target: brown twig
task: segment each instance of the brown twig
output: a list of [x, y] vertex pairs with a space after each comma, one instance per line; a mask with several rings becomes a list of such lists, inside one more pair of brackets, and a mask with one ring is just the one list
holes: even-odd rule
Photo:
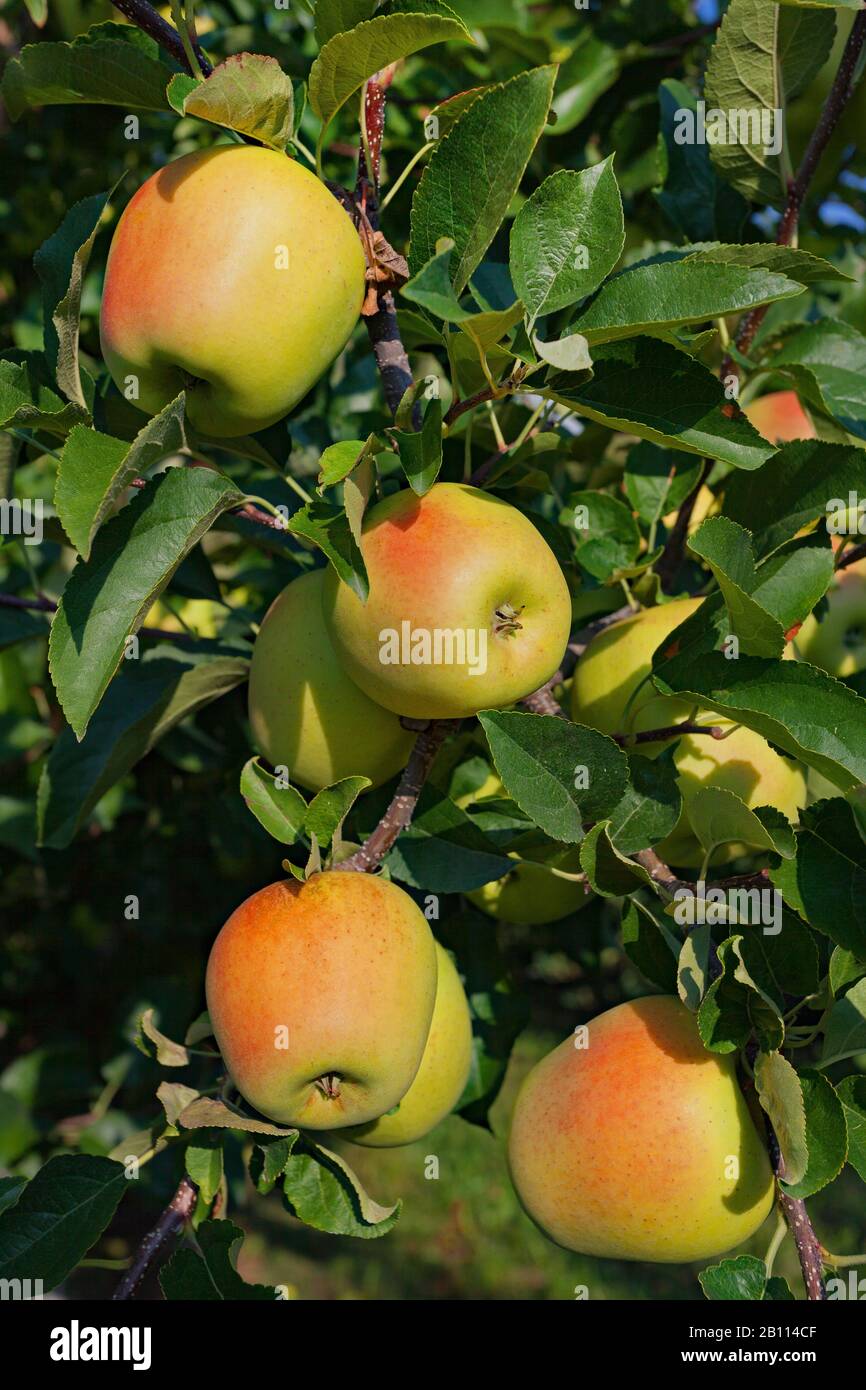
[[400, 835], [410, 824], [419, 798], [436, 756], [447, 736], [459, 727], [459, 721], [439, 720], [431, 723], [419, 734], [394, 796], [385, 814], [362, 847], [348, 859], [333, 867], [342, 871], [369, 872], [382, 862]]
[[132, 1298], [137, 1288], [160, 1249], [179, 1232], [192, 1213], [197, 1197], [197, 1189], [188, 1177], [184, 1177], [171, 1200], [154, 1227], [144, 1238], [129, 1268], [125, 1273], [113, 1295], [113, 1300], [127, 1300]]
[[655, 567], [662, 588], [665, 593], [672, 592], [680, 569], [683, 562], [690, 524], [700, 490], [706, 484], [713, 466], [713, 460], [707, 459], [703, 464], [700, 476], [692, 491], [684, 501], [679, 509], [675, 523], [666, 541], [663, 552]]
[[866, 559], [866, 542], [843, 552], [840, 556], [835, 567], [837, 572], [842, 571], [863, 559]]
[[[135, 25], [152, 38], [172, 56], [187, 72], [191, 71], [181, 38], [176, 29], [164, 19], [147, 0], [112, 0], [114, 7]], [[202, 73], [206, 76], [213, 70], [213, 66], [198, 42], [194, 46], [194, 51], [201, 67]]]
[[552, 688], [564, 679], [561, 670], [544, 686], [535, 692], [523, 698], [519, 703], [532, 713], [566, 719], [567, 716], [552, 694]]
[[464, 414], [482, 404], [497, 398], [497, 393], [491, 386], [487, 385], [471, 396], [454, 401], [444, 417], [445, 426], [450, 427]]
[[[823, 1262], [822, 1251], [803, 1200], [793, 1198], [777, 1186], [777, 1201], [794, 1238], [808, 1301], [823, 1301], [828, 1298], [823, 1276]], [[765, 1115], [765, 1123], [772, 1166], [779, 1184], [785, 1175], [785, 1165], [777, 1137], [769, 1120]]]
[[[687, 880], [680, 879], [667, 864], [663, 862], [654, 850], [648, 849], [639, 852], [632, 857], [646, 869], [654, 883], [672, 898], [679, 892], [696, 893], [696, 884]], [[766, 888], [769, 883], [769, 871], [764, 869], [751, 874], [733, 876], [713, 881], [713, 886], [726, 889]]]

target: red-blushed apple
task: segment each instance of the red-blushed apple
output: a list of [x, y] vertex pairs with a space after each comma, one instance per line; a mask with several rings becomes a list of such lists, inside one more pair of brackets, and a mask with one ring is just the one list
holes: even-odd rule
[[385, 1114], [405, 1096], [418, 1071], [430, 1029], [437, 987], [437, 948], [426, 919], [408, 894], [383, 878], [347, 871], [328, 871], [300, 883], [292, 879], [274, 884], [250, 896], [229, 918], [212, 947], [206, 975], [207, 1006], [218, 1045], [234, 1085], [251, 1105], [276, 1122], [312, 1130], [327, 1130], [365, 1123]]
[[398, 716], [374, 703], [348, 676], [336, 656], [321, 613], [325, 570], [319, 569], [293, 580], [274, 602], [263, 620], [253, 651], [249, 689], [249, 716], [256, 743], [272, 766], [286, 766], [293, 781], [314, 793], [350, 775], [368, 776], [375, 788], [404, 768], [416, 737], [401, 726]]
[[103, 355], [117, 388], [148, 414], [155, 414], [185, 388], [189, 420], [205, 435], [227, 438], [257, 431], [279, 420], [309, 391], [343, 349], [357, 322], [364, 293], [365, 256], [351, 219], [321, 181], [294, 160], [264, 148], [232, 145], [186, 155], [153, 174], [134, 195], [117, 225], [108, 257], [100, 320]]
[[378, 1147], [395, 1147], [405, 1145], [423, 1137], [451, 1112], [462, 1094], [469, 1074], [472, 1056], [472, 1028], [469, 1007], [460, 977], [448, 952], [437, 942], [438, 975], [436, 1000], [429, 1034], [420, 1067], [414, 1080], [395, 1110], [365, 1126], [344, 1131], [345, 1137], [363, 1146]]
[[514, 1187], [527, 1213], [553, 1241], [570, 1250], [591, 1256], [657, 1262], [686, 1262], [719, 1256], [753, 1236], [773, 1207], [774, 1183], [767, 1152], [737, 1081], [735, 1059], [705, 1051], [693, 1016], [676, 997], [658, 996], [619, 1005], [597, 1017], [539, 1062], [526, 1078], [516, 1100], [507, 1155]]
[[744, 413], [754, 427], [771, 443], [779, 445], [799, 439], [814, 439], [818, 436], [813, 423], [806, 413], [796, 393], [790, 390], [767, 393], [745, 407]]
[[571, 598], [557, 558], [532, 522], [514, 507], [471, 486], [439, 482], [423, 498], [406, 489], [376, 504], [365, 517], [361, 546], [371, 587], [366, 604], [330, 570], [324, 586], [324, 612], [337, 654], [349, 674], [373, 700], [399, 714], [419, 719], [467, 717], [485, 708], [511, 704], [543, 685], [558, 668], [570, 634]]

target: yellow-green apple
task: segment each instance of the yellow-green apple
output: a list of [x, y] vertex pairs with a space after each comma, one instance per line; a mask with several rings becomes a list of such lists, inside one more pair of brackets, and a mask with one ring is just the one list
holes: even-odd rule
[[376, 504], [365, 517], [361, 546], [371, 587], [366, 605], [331, 569], [325, 582], [324, 611], [337, 654], [351, 676], [372, 699], [399, 714], [416, 718], [458, 718], [514, 702], [542, 686], [557, 669], [568, 642], [572, 600], [556, 557], [531, 521], [513, 506], [468, 485], [440, 482], [421, 498], [407, 488]]
[[[730, 733], [719, 741], [708, 735], [687, 735], [679, 740], [674, 753], [678, 785], [683, 797], [682, 812], [672, 833], [655, 847], [664, 861], [685, 868], [698, 868], [703, 863], [704, 851], [692, 828], [690, 809], [695, 794], [702, 788], [719, 788], [733, 792], [751, 809], [767, 806], [776, 807], [795, 825], [808, 800], [805, 768], [801, 764], [776, 752], [758, 733], [744, 726], [734, 727], [730, 720], [717, 719], [703, 712], [701, 722], [713, 722]], [[732, 841], [714, 852], [711, 861], [713, 865], [725, 864], [747, 852], [747, 845]]]
[[358, 319], [364, 292], [365, 258], [352, 221], [324, 184], [296, 161], [265, 148], [231, 145], [186, 155], [153, 174], [134, 195], [118, 223], [109, 252], [101, 310], [101, 341], [106, 364], [119, 390], [143, 410], [154, 415], [185, 388], [189, 419], [202, 433], [220, 437], [238, 436], [261, 429], [280, 419], [308, 392], [344, 347]]
[[359, 1144], [374, 1147], [395, 1147], [405, 1145], [423, 1137], [450, 1113], [462, 1094], [469, 1074], [472, 1055], [472, 1031], [470, 1011], [461, 980], [450, 955], [437, 943], [438, 976], [436, 998], [430, 1030], [420, 1067], [413, 1082], [395, 1109], [367, 1125], [347, 1130], [344, 1136]]
[[[593, 640], [578, 663], [572, 685], [572, 718], [608, 734], [638, 732], [675, 725], [687, 719], [694, 707], [689, 702], [657, 694], [649, 679], [653, 653], [700, 604], [700, 600], [681, 600], [643, 611], [612, 626]], [[657, 847], [659, 854], [681, 867], [699, 867], [704, 853], [690, 826], [689, 804], [697, 789], [716, 786], [734, 792], [751, 808], [774, 806], [795, 823], [806, 802], [806, 778], [800, 765], [774, 751], [760, 735], [745, 727], [733, 728], [732, 721], [700, 709], [698, 721], [732, 731], [721, 741], [704, 734], [683, 736], [676, 745], [674, 760], [684, 801], [680, 819], [672, 834]], [[725, 863], [745, 852], [745, 845], [733, 843], [714, 852], [713, 864]], [[638, 755], [656, 757], [665, 744], [657, 742], [637, 746]]]
[[[578, 662], [572, 683], [571, 698], [571, 719], [609, 734], [638, 732], [670, 726], [687, 718], [692, 708], [692, 703], [659, 694], [649, 679], [653, 654], [670, 634], [700, 607], [701, 599], [683, 599], [643, 610], [614, 624], [595, 637]], [[648, 745], [659, 752], [662, 745]]]
[[805, 411], [796, 393], [790, 390], [767, 393], [745, 407], [744, 413], [754, 427], [771, 443], [779, 445], [799, 439], [816, 439], [817, 433], [813, 423]]
[[253, 1107], [277, 1122], [312, 1130], [327, 1130], [365, 1123], [389, 1111], [406, 1094], [420, 1066], [432, 1019], [437, 980], [436, 944], [425, 917], [405, 891], [378, 876], [331, 870], [313, 876], [303, 883], [292, 880], [276, 883], [252, 895], [229, 918], [213, 944], [206, 975], [207, 1006], [222, 1056], [235, 1086]]
[[398, 716], [374, 703], [347, 675], [336, 656], [321, 613], [324, 570], [319, 569], [293, 580], [274, 602], [263, 620], [254, 648], [250, 674], [249, 716], [256, 743], [272, 766], [286, 766], [293, 781], [314, 792], [350, 775], [368, 776], [375, 787], [384, 783], [406, 765], [415, 737], [401, 726]]
[[840, 571], [827, 595], [828, 610], [820, 621], [812, 613], [806, 620], [793, 642], [801, 659], [837, 678], [848, 678], [866, 669], [866, 575], [857, 572], [860, 567], [859, 562], [848, 570]]
[[581, 870], [579, 848], [552, 844], [541, 848], [536, 847], [508, 853], [510, 858], [522, 861], [505, 876], [468, 893], [469, 900], [482, 911], [493, 918], [527, 926], [540, 925], [555, 921], [580, 910], [589, 902], [592, 895], [583, 883], [563, 879], [550, 872], [552, 866], [566, 873], [579, 874]]
[[658, 996], [620, 1005], [602, 1014], [550, 1053], [529, 1073], [518, 1095], [510, 1129], [508, 1156], [513, 1183], [526, 1212], [557, 1244], [586, 1255], [655, 1262], [686, 1262], [719, 1256], [754, 1235], [772, 1209], [774, 1186], [768, 1155], [737, 1081], [734, 1057], [709, 1053], [703, 1047], [693, 1015], [674, 997]]

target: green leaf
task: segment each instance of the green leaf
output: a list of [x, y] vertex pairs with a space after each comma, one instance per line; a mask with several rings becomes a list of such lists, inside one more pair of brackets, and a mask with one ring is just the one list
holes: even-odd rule
[[59, 850], [69, 845], [102, 796], [131, 770], [171, 728], [199, 709], [229, 692], [247, 679], [249, 664], [242, 656], [186, 650], [174, 645], [161, 645], [144, 653], [139, 661], [125, 661], [115, 681], [110, 686], [82, 741], [78, 741], [70, 729], [64, 729], [52, 748], [41, 775], [37, 799], [39, 844]]
[[777, 853], [788, 859], [794, 856], [794, 835], [784, 818], [778, 830], [772, 823], [765, 825], [756, 813], [746, 806], [738, 795], [722, 787], [700, 787], [689, 797], [689, 819], [692, 829], [705, 851], [710, 852], [723, 845], [742, 842], [752, 848]]
[[442, 236], [454, 240], [457, 259], [450, 270], [457, 295], [463, 291], [497, 231], [520, 184], [527, 163], [547, 120], [556, 68], [544, 67], [530, 70], [481, 94], [440, 142], [427, 165], [413, 199], [409, 261], [413, 276], [432, 259]]
[[245, 765], [241, 773], [240, 790], [247, 807], [269, 834], [281, 844], [292, 845], [303, 831], [307, 810], [306, 802], [300, 792], [280, 778], [266, 770], [257, 758], [252, 758]]
[[397, 444], [401, 464], [412, 489], [419, 496], [423, 496], [435, 483], [442, 465], [443, 457], [443, 441], [442, 434], [443, 412], [441, 399], [436, 397], [428, 401], [420, 431], [394, 429], [389, 432]]
[[178, 452], [184, 443], [184, 397], [182, 393], [143, 427], [131, 444], [80, 425], [73, 426], [62, 451], [55, 489], [55, 505], [66, 534], [85, 559], [89, 557], [95, 535], [133, 479], [146, 473], [151, 466], [162, 459]]
[[806, 1124], [806, 1139], [808, 1158], [805, 1173], [795, 1182], [787, 1173], [782, 1188], [793, 1198], [807, 1198], [824, 1188], [838, 1176], [847, 1159], [848, 1143], [846, 1119], [842, 1104], [829, 1080], [816, 1071], [801, 1070], [798, 1077], [802, 1090]]
[[315, 32], [320, 48], [337, 34], [351, 30], [359, 23], [370, 18], [376, 6], [377, 0], [315, 0]]
[[172, 76], [172, 69], [160, 61], [158, 45], [139, 30], [128, 25], [111, 22], [94, 26], [71, 42], [42, 42], [26, 47], [6, 64], [0, 91], [13, 122], [29, 107], [62, 104], [107, 104], [129, 109], [161, 111], [167, 110], [166, 87]]
[[321, 498], [317, 498], [291, 515], [287, 523], [289, 532], [317, 545], [332, 564], [340, 579], [350, 586], [362, 601], [366, 601], [369, 591], [369, 582], [362, 555], [354, 535], [345, 508], [339, 508]]
[[44, 347], [46, 359], [54, 372], [61, 392], [84, 411], [88, 408], [81, 382], [79, 360], [79, 320], [83, 282], [103, 212], [111, 194], [105, 193], [86, 198], [72, 207], [57, 230], [43, 243], [34, 256], [34, 264], [43, 286]]
[[81, 739], [124, 655], [128, 636], [136, 633], [151, 605], [181, 562], [222, 513], [244, 500], [227, 478], [208, 468], [172, 468], [148, 485], [109, 523], [100, 530], [88, 561], [79, 561], [67, 583], [50, 632], [49, 661], [55, 688], [69, 723]]
[[706, 519], [688, 543], [689, 550], [709, 565], [722, 591], [730, 619], [732, 632], [738, 637], [741, 651], [749, 655], [780, 658], [787, 643], [787, 632], [804, 621], [826, 591], [833, 577], [835, 558], [829, 546], [805, 546], [786, 556], [768, 560], [757, 570], [751, 534], [726, 517], [720, 516]]
[[623, 798], [628, 781], [628, 758], [615, 742], [597, 731], [549, 716], [503, 711], [482, 711], [479, 716], [496, 769], [509, 793], [525, 813], [550, 837], [562, 843], [578, 843], [584, 838], [583, 821], [600, 819], [612, 811]]
[[156, 1061], [159, 1065], [167, 1067], [184, 1067], [190, 1064], [190, 1056], [186, 1047], [173, 1041], [157, 1028], [154, 1021], [155, 1010], [151, 1008], [146, 1010], [139, 1020], [138, 1033], [135, 1039], [135, 1044], [144, 1055]]
[[805, 920], [841, 947], [866, 960], [866, 923], [862, 906], [866, 898], [866, 871], [862, 843], [850, 805], [843, 798], [832, 798], [814, 805], [801, 812], [796, 859], [779, 865], [771, 874], [772, 880], [790, 906]]
[[455, 293], [452, 282], [451, 264], [455, 243], [452, 237], [443, 237], [438, 240], [433, 255], [402, 288], [403, 296], [418, 304], [429, 313], [448, 322], [459, 323], [473, 317], [473, 309], [462, 307]]
[[240, 53], [231, 56], [217, 66], [206, 79], [189, 87], [187, 79], [181, 75], [173, 78], [168, 89], [168, 101], [181, 115], [194, 116], [250, 137], [268, 148], [283, 152], [292, 138], [294, 129], [294, 92], [291, 80], [283, 71], [276, 58], [254, 53]]
[[351, 776], [319, 791], [310, 804], [305, 817], [305, 828], [308, 835], [315, 838], [320, 849], [326, 850], [360, 794], [371, 785], [369, 777]]
[[196, 1232], [196, 1243], [199, 1253], [185, 1247], [177, 1251], [160, 1271], [159, 1280], [164, 1295], [167, 1300], [220, 1301], [276, 1301], [277, 1289], [268, 1286], [247, 1284], [236, 1271], [236, 1261], [245, 1233], [232, 1223], [224, 1220], [207, 1220], [200, 1224]]
[[827, 516], [828, 500], [848, 497], [849, 491], [866, 495], [866, 454], [859, 447], [816, 441], [796, 441], [783, 447], [754, 474], [739, 473], [725, 481], [724, 513], [751, 532], [757, 559], [769, 555], [816, 521]]
[[791, 1184], [799, 1183], [806, 1173], [809, 1158], [804, 1095], [798, 1074], [789, 1061], [778, 1052], [759, 1053], [754, 1066], [756, 1091], [761, 1104], [770, 1119], [784, 1159], [787, 1181]]
[[573, 321], [572, 327], [585, 336], [591, 345], [632, 337], [649, 329], [701, 322], [803, 294], [803, 287], [795, 281], [765, 271], [720, 264], [707, 265], [686, 260], [637, 266], [619, 273], [604, 284], [586, 311]]
[[315, 1229], [337, 1235], [368, 1239], [381, 1237], [392, 1229], [399, 1217], [400, 1203], [388, 1208], [381, 1206], [370, 1198], [349, 1165], [337, 1154], [318, 1144], [305, 1140], [302, 1148], [294, 1150], [286, 1163], [283, 1190], [287, 1208], [299, 1219]]
[[462, 22], [447, 5], [431, 0], [405, 0], [356, 25], [348, 32], [337, 33], [327, 41], [312, 66], [309, 78], [309, 99], [311, 107], [323, 122], [323, 132], [344, 103], [372, 76], [389, 65], [432, 44], [452, 40], [472, 42], [471, 36]]
[[784, 335], [781, 346], [766, 357], [761, 366], [784, 371], [790, 376], [805, 399], [836, 419], [849, 434], [866, 440], [866, 337], [852, 325], [839, 320], [825, 318], [818, 322], [797, 328]]
[[41, 354], [27, 354], [23, 361], [17, 362], [6, 360], [0, 361], [0, 428], [20, 428], [43, 431], [64, 438], [74, 424], [89, 419], [89, 415], [76, 403], [63, 400], [48, 382], [48, 366]]
[[734, 976], [738, 960], [733, 950], [733, 941], [729, 939], [718, 946], [717, 954], [723, 972], [712, 981], [698, 1010], [697, 1019], [699, 1033], [704, 1044], [710, 1051], [725, 1054], [736, 1051], [745, 1045], [753, 1029], [749, 992]]
[[[715, 624], [707, 622], [703, 608], [674, 632], [664, 651], [675, 655], [656, 654], [653, 681], [663, 694], [681, 694], [754, 730], [796, 759], [808, 763], [846, 791], [866, 781], [866, 703], [845, 685], [802, 663], [741, 655], [738, 660], [730, 660], [716, 646], [720, 638]], [[721, 607], [722, 622], [727, 615]]]
[[319, 461], [319, 470], [318, 485], [321, 490], [333, 486], [341, 482], [372, 452], [376, 439], [376, 435], [369, 435], [366, 441], [358, 440], [347, 440], [336, 443], [325, 449]]
[[846, 995], [834, 1003], [827, 1025], [821, 1059], [821, 1067], [827, 1067], [840, 1060], [866, 1052], [866, 978], [855, 984]]
[[805, 286], [819, 285], [825, 282], [846, 282], [853, 278], [838, 266], [810, 252], [790, 246], [757, 242], [742, 244], [711, 244], [688, 250], [687, 263], [736, 265], [753, 269], [762, 268]]
[[713, 951], [712, 928], [707, 925], [699, 925], [688, 932], [678, 957], [676, 977], [677, 991], [683, 1003], [693, 1012], [697, 1012], [711, 982], [710, 963]]
[[695, 141], [682, 143], [678, 137], [683, 119], [681, 112], [697, 113], [697, 97], [684, 82], [669, 78], [661, 83], [658, 90], [660, 113], [660, 146], [663, 186], [654, 190], [659, 205], [674, 227], [690, 242], [711, 241], [716, 235], [739, 236], [749, 206], [742, 197], [718, 176], [711, 160], [709, 146]]
[[630, 855], [654, 845], [671, 833], [678, 821], [682, 805], [674, 757], [675, 749], [673, 745], [664, 750], [657, 758], [650, 759], [638, 754], [629, 758], [630, 782], [622, 798], [609, 814], [609, 833], [614, 846], [621, 854]]
[[[833, 41], [832, 16], [800, 10], [788, 12], [763, 0], [731, 0], [712, 48], [707, 67], [705, 89], [707, 112], [720, 111], [727, 116], [721, 140], [713, 140], [709, 122], [706, 134], [713, 163], [719, 175], [751, 201], [782, 207], [787, 195], [784, 166], [779, 152], [772, 152], [773, 141], [782, 135], [777, 123], [783, 116], [785, 101], [801, 89], [826, 61]], [[728, 113], [737, 113], [737, 126], [732, 127]]]
[[665, 516], [675, 512], [696, 487], [701, 471], [700, 462], [647, 442], [641, 442], [630, 450], [622, 482], [629, 501], [641, 520], [648, 526], [656, 524]]
[[99, 1238], [111, 1219], [128, 1186], [124, 1166], [103, 1157], [65, 1154], [51, 1158], [29, 1182], [15, 1204], [0, 1215], [0, 1278], [42, 1280], [46, 1292], [55, 1288], [75, 1267]]
[[865, 1183], [866, 1181], [866, 1075], [851, 1075], [839, 1082], [836, 1091], [842, 1106], [847, 1126], [848, 1144], [848, 1161]]
[[297, 1134], [297, 1130], [273, 1125], [269, 1122], [245, 1115], [229, 1108], [221, 1101], [206, 1097], [200, 1097], [184, 1108], [177, 1118], [178, 1126], [187, 1129], [205, 1129], [215, 1127], [249, 1133], [260, 1134], [280, 1138]]
[[613, 344], [601, 345], [593, 353], [593, 377], [589, 381], [563, 373], [551, 375], [536, 391], [609, 428], [686, 452], [718, 459], [742, 469], [758, 469], [774, 450], [745, 419], [731, 420], [725, 413], [725, 391], [717, 377], [693, 357], [653, 337], [638, 337]]
[[223, 1175], [223, 1135], [203, 1132], [200, 1137], [190, 1142], [185, 1149], [185, 1165], [187, 1174], [196, 1185], [204, 1202], [210, 1206], [220, 1188]]
[[745, 1255], [727, 1259], [700, 1272], [698, 1278], [705, 1296], [709, 1301], [760, 1301], [764, 1299], [767, 1282], [767, 1270], [763, 1261], [752, 1255]]
[[622, 204], [611, 157], [583, 171], [561, 170], [549, 176], [523, 205], [512, 227], [510, 247], [510, 268], [514, 285], [532, 320], [575, 304], [596, 290], [618, 261], [625, 238]]
[[840, 994], [849, 984], [866, 975], [866, 960], [858, 960], [852, 952], [836, 945], [833, 950], [830, 961], [829, 976], [832, 991], [834, 995]]
[[44, 614], [23, 609], [7, 608], [0, 607], [0, 650], [30, 638], [48, 636], [48, 621]]
[[554, 137], [568, 134], [589, 115], [598, 99], [611, 88], [620, 76], [623, 60], [623, 51], [600, 40], [588, 25], [582, 25], [571, 52], [559, 68], [552, 109], [557, 118], [549, 133]]
[[468, 892], [502, 876], [513, 868], [513, 862], [498, 847], [496, 841], [484, 834], [467, 814], [429, 783], [422, 793], [410, 826], [401, 834], [386, 861], [386, 866], [393, 876], [412, 886], [436, 893]]
[[537, 336], [533, 338], [533, 346], [540, 359], [558, 370], [581, 373], [591, 371], [592, 361], [587, 341], [579, 332], [552, 342], [544, 342]]
[[590, 886], [599, 896], [615, 898], [630, 894], [642, 886], [652, 886], [652, 880], [648, 872], [639, 864], [620, 853], [611, 840], [609, 820], [596, 823], [586, 834], [581, 845], [580, 854], [581, 867], [586, 874]]
[[15, 1204], [26, 1186], [26, 1179], [22, 1177], [0, 1177], [0, 1215]]
[[650, 982], [669, 995], [675, 991], [677, 982], [677, 952], [679, 944], [676, 939], [654, 915], [639, 909], [631, 899], [624, 901], [621, 927], [623, 946], [626, 954], [632, 962]]
[[639, 528], [631, 512], [623, 502], [601, 491], [581, 491], [569, 495], [566, 510], [560, 515], [560, 522], [572, 530], [575, 542], [575, 556], [582, 569], [600, 582], [609, 582], [621, 571], [633, 565], [639, 553], [641, 540]]

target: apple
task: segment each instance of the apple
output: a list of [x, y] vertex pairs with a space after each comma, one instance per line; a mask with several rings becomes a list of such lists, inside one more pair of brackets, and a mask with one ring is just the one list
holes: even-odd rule
[[542, 686], [556, 672], [570, 636], [571, 602], [568, 587], [554, 554], [531, 521], [511, 505], [466, 484], [437, 483], [421, 498], [407, 488], [376, 504], [365, 517], [361, 546], [371, 587], [366, 604], [330, 569], [324, 587], [324, 613], [337, 655], [354, 681], [375, 701], [398, 714], [419, 719], [459, 718], [512, 703]]
[[503, 877], [483, 885], [467, 894], [469, 900], [490, 917], [526, 926], [544, 925], [581, 910], [593, 897], [584, 884], [557, 877], [542, 865], [550, 865], [569, 873], [581, 873], [579, 846], [566, 848], [557, 843], [542, 847], [510, 852], [508, 857], [534, 863], [521, 862]]
[[134, 195], [117, 225], [108, 257], [100, 319], [103, 356], [117, 388], [144, 411], [154, 415], [184, 389], [189, 420], [206, 436], [233, 437], [257, 431], [279, 420], [310, 390], [344, 347], [357, 322], [364, 294], [365, 258], [353, 222], [322, 182], [292, 159], [260, 147], [230, 145], [186, 155], [153, 174]]
[[848, 678], [866, 669], [866, 575], [856, 572], [859, 565], [840, 571], [827, 595], [829, 610], [820, 621], [812, 613], [804, 622], [794, 641], [797, 654], [804, 661], [839, 679]]
[[271, 765], [287, 767], [292, 781], [314, 793], [350, 775], [368, 776], [373, 786], [381, 786], [405, 766], [416, 736], [402, 727], [398, 717], [375, 703], [346, 675], [335, 653], [322, 617], [322, 593], [325, 571], [319, 568], [292, 581], [271, 606], [262, 623], [253, 651], [249, 689], [249, 715], [255, 741]]
[[[752, 810], [765, 806], [776, 807], [795, 825], [808, 800], [806, 774], [802, 765], [778, 753], [756, 732], [744, 726], [735, 727], [730, 720], [714, 719], [721, 728], [733, 730], [725, 739], [717, 740], [708, 735], [687, 735], [677, 742], [674, 754], [678, 785], [683, 797], [681, 816], [671, 834], [654, 847], [664, 862], [685, 868], [700, 868], [705, 853], [691, 827], [690, 808], [691, 800], [702, 787], [720, 788], [733, 792]], [[715, 850], [710, 862], [714, 865], [725, 864], [749, 851], [744, 843], [732, 842]], [[701, 713], [702, 722], [711, 722], [711, 716]]]
[[513, 1183], [526, 1212], [552, 1240], [570, 1250], [591, 1256], [667, 1263], [701, 1260], [721, 1255], [754, 1235], [773, 1206], [774, 1183], [768, 1156], [737, 1080], [735, 1058], [705, 1051], [693, 1016], [676, 997], [656, 996], [622, 1004], [598, 1016], [549, 1054], [529, 1073], [516, 1099], [507, 1154]]
[[[654, 653], [671, 633], [700, 606], [701, 600], [680, 600], [641, 612], [613, 625], [594, 639], [577, 665], [572, 686], [572, 719], [609, 735], [666, 727], [685, 721], [695, 709], [693, 703], [659, 694], [648, 679]], [[775, 752], [758, 733], [702, 708], [696, 712], [699, 720], [733, 731], [723, 741], [707, 735], [685, 735], [677, 743], [673, 757], [684, 802], [678, 825], [656, 848], [662, 858], [681, 867], [700, 867], [704, 853], [690, 826], [689, 802], [700, 787], [720, 787], [734, 792], [751, 808], [773, 805], [795, 823], [807, 800], [805, 773], [799, 764]], [[746, 852], [746, 845], [732, 843], [714, 852], [712, 864], [726, 863]], [[660, 741], [636, 746], [639, 755], [655, 758], [667, 743]], [[794, 655], [786, 648], [787, 659]]]
[[[577, 664], [571, 689], [571, 713], [573, 722], [590, 726], [610, 735], [666, 727], [685, 720], [693, 708], [692, 703], [659, 694], [649, 679], [654, 652], [674, 630], [701, 607], [701, 599], [682, 599], [643, 610], [614, 624], [594, 638]], [[642, 751], [660, 751], [663, 744], [641, 745]]]
[[744, 413], [754, 427], [770, 443], [780, 445], [797, 439], [816, 439], [817, 435], [814, 425], [802, 406], [796, 393], [790, 390], [769, 393], [752, 402], [744, 408]]
[[328, 870], [301, 883], [293, 879], [268, 886], [247, 899], [226, 922], [212, 947], [206, 974], [207, 1007], [222, 1056], [236, 1088], [253, 1107], [276, 1122], [311, 1130], [327, 1130], [366, 1123], [386, 1113], [406, 1094], [419, 1069], [431, 1025], [438, 978], [435, 942], [424, 915], [404, 890], [378, 876]]
[[372, 1147], [395, 1147], [405, 1145], [423, 1137], [451, 1112], [462, 1094], [469, 1074], [472, 1056], [472, 1026], [468, 1002], [458, 973], [449, 953], [437, 942], [438, 976], [436, 998], [430, 1030], [420, 1067], [414, 1080], [395, 1109], [367, 1125], [345, 1131], [345, 1137], [360, 1145]]

